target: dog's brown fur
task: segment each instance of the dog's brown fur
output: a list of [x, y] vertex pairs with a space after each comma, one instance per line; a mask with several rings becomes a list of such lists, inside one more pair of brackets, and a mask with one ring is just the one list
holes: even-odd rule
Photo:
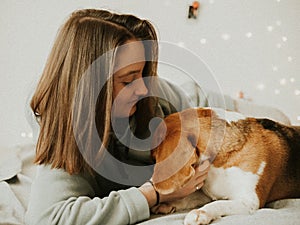
[[[197, 108], [199, 109], [190, 109], [168, 116], [161, 125], [157, 128], [155, 143], [162, 142], [153, 150], [153, 156], [156, 161], [156, 165], [154, 169], [153, 180], [156, 190], [163, 194], [168, 194], [180, 188], [192, 177], [195, 172], [194, 168], [198, 165], [201, 155], [205, 154], [208, 158], [212, 159], [212, 165], [216, 168], [225, 168], [237, 167], [244, 171], [259, 175], [259, 179], [255, 189], [259, 202], [259, 207], [263, 207], [268, 202], [285, 198], [300, 197], [300, 128], [295, 126], [286, 126], [270, 120], [266, 119], [245, 118], [234, 122], [228, 123], [216, 115], [213, 110], [209, 109]], [[261, 174], [259, 170], [262, 162], [264, 162], [265, 166]], [[160, 134], [165, 133], [165, 138]]]

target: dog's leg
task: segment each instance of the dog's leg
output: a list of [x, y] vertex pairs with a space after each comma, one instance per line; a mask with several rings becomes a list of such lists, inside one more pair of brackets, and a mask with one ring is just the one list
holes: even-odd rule
[[203, 190], [199, 190], [182, 199], [170, 202], [160, 204], [151, 208], [151, 212], [155, 214], [167, 214], [172, 213], [176, 211], [180, 211], [194, 208], [202, 206], [212, 201], [211, 200], [211, 199], [205, 195], [202, 191]]
[[257, 198], [251, 200], [249, 197], [247, 199], [241, 200], [242, 199], [236, 200], [218, 200], [210, 203], [198, 209], [193, 210], [187, 214], [184, 221], [184, 225], [201, 225], [208, 224], [213, 220], [223, 216], [239, 214], [247, 214], [251, 213], [259, 208], [259, 202]]

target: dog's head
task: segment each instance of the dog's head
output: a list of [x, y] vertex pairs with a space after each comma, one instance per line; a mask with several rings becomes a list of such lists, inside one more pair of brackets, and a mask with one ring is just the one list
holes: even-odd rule
[[158, 127], [154, 136], [154, 145], [159, 145], [152, 151], [152, 156], [156, 162], [152, 179], [155, 187], [158, 192], [162, 194], [166, 194], [174, 192], [186, 184], [195, 173], [195, 169], [199, 164], [201, 159], [208, 157], [206, 149], [208, 141], [210, 137], [211, 125], [211, 119], [214, 112], [209, 109], [189, 109], [182, 112], [173, 114], [167, 117]]

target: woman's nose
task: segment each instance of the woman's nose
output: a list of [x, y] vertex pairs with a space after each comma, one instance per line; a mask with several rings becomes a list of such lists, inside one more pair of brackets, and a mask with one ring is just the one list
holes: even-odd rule
[[140, 78], [137, 80], [136, 81], [135, 87], [136, 85], [135, 91], [135, 95], [140, 96], [145, 96], [148, 92], [148, 90], [143, 79], [144, 78]]

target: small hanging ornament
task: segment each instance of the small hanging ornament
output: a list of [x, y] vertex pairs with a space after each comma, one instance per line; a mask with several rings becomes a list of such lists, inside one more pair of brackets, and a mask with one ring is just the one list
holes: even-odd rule
[[194, 1], [189, 7], [188, 17], [189, 19], [192, 18], [196, 19], [198, 14], [198, 11], [200, 4], [198, 1]]
[[239, 91], [237, 94], [238, 99], [249, 101], [253, 101], [252, 100], [249, 96], [248, 98], [243, 91]]

